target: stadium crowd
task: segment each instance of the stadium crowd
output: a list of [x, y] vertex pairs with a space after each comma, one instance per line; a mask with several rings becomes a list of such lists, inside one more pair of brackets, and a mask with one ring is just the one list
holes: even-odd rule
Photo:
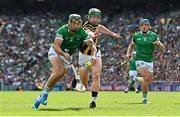
[[[32, 15], [2, 15], [0, 19], [2, 19], [1, 23], [0, 36], [0, 78], [4, 81], [5, 85], [20, 85], [23, 83], [30, 85], [37, 83], [42, 83], [46, 80], [49, 75], [51, 71], [50, 66], [47, 55], [48, 50], [54, 39], [56, 30], [62, 25], [66, 23], [67, 16], [61, 15], [56, 15], [51, 13], [47, 13], [43, 15], [36, 14]], [[104, 35], [100, 35], [103, 67], [103, 71], [101, 81], [102, 84], [117, 84], [126, 81], [128, 74], [128, 65], [120, 66], [120, 64], [124, 59], [128, 44], [130, 43], [132, 34], [134, 31], [138, 29], [138, 22], [142, 15], [140, 16], [132, 13], [124, 14], [117, 14], [113, 16], [103, 15], [102, 23], [110, 29], [115, 32], [119, 32], [123, 37], [123, 39], [114, 39], [110, 37]], [[175, 81], [180, 82], [180, 39], [179, 41], [180, 33], [180, 16], [173, 12], [174, 13], [162, 14], [154, 17], [150, 15], [146, 16], [151, 20], [152, 29], [160, 35], [160, 38], [166, 47], [166, 52], [159, 51], [155, 52], [154, 73], [154, 81], [162, 81], [160, 82], [169, 81]], [[70, 83], [74, 75], [70, 69], [65, 77], [62, 82]], [[73, 57], [74, 63], [78, 67], [77, 55]]]

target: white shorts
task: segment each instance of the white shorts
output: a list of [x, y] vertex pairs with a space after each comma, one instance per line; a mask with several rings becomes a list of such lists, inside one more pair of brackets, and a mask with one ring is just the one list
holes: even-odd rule
[[[87, 65], [88, 62], [91, 62], [91, 58], [92, 60], [91, 55], [87, 55], [80, 52], [79, 53], [79, 64], [81, 68], [85, 70], [85, 68], [86, 70], [88, 66]], [[101, 52], [99, 49], [98, 52], [96, 54], [96, 59], [101, 59]]]
[[137, 77], [137, 71], [135, 70], [129, 70], [129, 76], [130, 78], [134, 78]]
[[153, 73], [153, 62], [149, 62], [141, 61], [136, 61], [136, 63], [137, 69], [138, 69], [143, 67], [149, 69], [147, 70]]
[[65, 61], [65, 58], [62, 56], [56, 53], [52, 46], [51, 46], [48, 52], [48, 58], [49, 60], [53, 58], [54, 57], [59, 57], [59, 58], [63, 63], [64, 68], [66, 68], [66, 70], [69, 66], [69, 62], [68, 64], [66, 59]]

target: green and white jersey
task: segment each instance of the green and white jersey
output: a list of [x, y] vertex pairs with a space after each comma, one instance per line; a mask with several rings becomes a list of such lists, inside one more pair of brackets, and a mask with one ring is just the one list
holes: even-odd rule
[[135, 43], [136, 47], [136, 55], [135, 59], [136, 61], [138, 60], [142, 60], [148, 62], [152, 62], [153, 60], [153, 52], [155, 47], [154, 46], [153, 42], [156, 42], [154, 41], [159, 40], [159, 36], [155, 33], [151, 31], [149, 31], [145, 34], [144, 35], [141, 31], [136, 33], [135, 33], [133, 37], [133, 42]]
[[73, 33], [69, 33], [68, 25], [66, 25], [68, 24], [64, 25], [57, 30], [56, 37], [62, 39], [63, 41], [60, 48], [65, 52], [69, 53], [71, 55], [78, 49], [81, 47], [82, 47], [83, 43], [83, 42], [88, 41], [90, 40], [90, 36], [83, 30], [85, 29], [80, 28], [77, 32]]

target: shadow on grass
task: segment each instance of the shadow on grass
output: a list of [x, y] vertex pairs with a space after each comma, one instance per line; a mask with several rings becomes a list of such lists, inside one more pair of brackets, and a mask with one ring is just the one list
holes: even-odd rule
[[145, 105], [141, 102], [129, 102], [125, 103], [121, 102], [116, 102], [114, 103], [125, 105]]
[[134, 103], [127, 103], [125, 104], [132, 105], [145, 105], [141, 102], [138, 102]]
[[54, 108], [42, 108], [38, 110], [40, 111], [64, 111], [68, 110], [75, 111], [79, 111], [88, 109], [90, 108], [80, 108], [76, 107], [78, 108], [60, 108], [62, 109]]

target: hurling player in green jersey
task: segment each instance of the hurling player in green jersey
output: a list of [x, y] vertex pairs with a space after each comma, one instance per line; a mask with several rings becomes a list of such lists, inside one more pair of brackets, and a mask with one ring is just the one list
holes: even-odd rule
[[153, 54], [155, 47], [156, 46], [164, 50], [165, 49], [164, 45], [160, 42], [159, 37], [156, 33], [151, 31], [150, 29], [151, 29], [150, 23], [148, 19], [141, 19], [140, 22], [140, 31], [134, 34], [133, 39], [128, 48], [126, 56], [129, 60], [131, 56], [131, 52], [133, 51], [134, 47], [136, 47], [136, 56], [135, 58], [137, 70], [140, 75], [144, 78], [143, 79], [141, 87], [143, 95], [143, 103], [145, 104], [149, 103], [148, 102], [147, 94], [149, 85], [152, 83], [153, 77]]
[[92, 41], [91, 37], [82, 29], [82, 20], [80, 15], [76, 14], [71, 14], [69, 17], [69, 19], [68, 24], [64, 25], [57, 30], [56, 37], [53, 44], [50, 48], [48, 54], [49, 59], [52, 66], [52, 72], [46, 84], [45, 84], [43, 92], [37, 98], [33, 106], [34, 109], [38, 109], [40, 105], [41, 104], [45, 105], [47, 104], [47, 100], [48, 94], [56, 83], [59, 80], [63, 77], [67, 70], [69, 64], [66, 62], [70, 60], [72, 54], [74, 54], [76, 50], [80, 48], [83, 44], [84, 43], [88, 45], [88, 46], [91, 50], [92, 63], [93, 65], [96, 61], [95, 55], [97, 50], [95, 46]]

